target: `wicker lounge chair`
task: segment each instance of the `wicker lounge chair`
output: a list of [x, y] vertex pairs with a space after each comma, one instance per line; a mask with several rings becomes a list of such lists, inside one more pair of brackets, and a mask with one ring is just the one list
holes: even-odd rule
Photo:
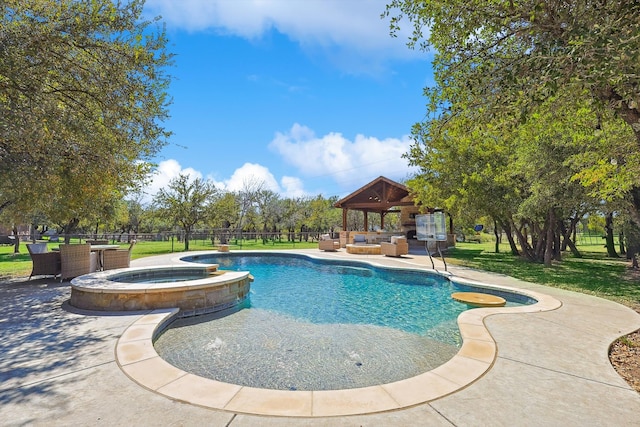
[[319, 249], [325, 251], [336, 251], [340, 248], [340, 243], [336, 239], [332, 239], [329, 234], [325, 234], [320, 237], [320, 240], [318, 241], [319, 247]]
[[126, 268], [130, 267], [131, 253], [136, 241], [132, 240], [128, 249], [124, 249], [108, 250], [104, 251], [103, 256], [103, 270], [115, 269], [120, 268]]
[[406, 237], [402, 236], [391, 236], [391, 242], [380, 242], [381, 250], [381, 254], [387, 256], [400, 257], [400, 256], [408, 254], [408, 243]]
[[47, 243], [35, 243], [26, 245], [30, 255], [33, 264], [31, 273], [29, 277], [29, 281], [33, 276], [44, 275], [51, 275], [55, 277], [61, 273], [61, 268], [60, 253], [56, 252], [49, 252], [48, 249]]
[[61, 281], [97, 271], [98, 265], [98, 257], [97, 253], [91, 251], [91, 246], [88, 244], [61, 244], [60, 247], [61, 271]]

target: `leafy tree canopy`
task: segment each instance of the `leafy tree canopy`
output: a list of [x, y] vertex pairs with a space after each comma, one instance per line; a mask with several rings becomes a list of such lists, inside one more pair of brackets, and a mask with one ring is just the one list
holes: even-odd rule
[[113, 200], [113, 194], [122, 195], [142, 180], [150, 170], [147, 162], [164, 144], [168, 134], [160, 124], [167, 116], [168, 101], [166, 91], [169, 80], [166, 70], [171, 63], [171, 55], [167, 53], [164, 29], [140, 19], [144, 1], [77, 0], [7, 0], [0, 4], [0, 131], [0, 208], [27, 211], [36, 205], [50, 216], [70, 222], [101, 210]]
[[[407, 18], [414, 28], [408, 46], [434, 50], [435, 85], [424, 90], [429, 102], [429, 120], [414, 127], [416, 142], [407, 157], [423, 169], [409, 184], [422, 200], [432, 196], [446, 207], [461, 212], [465, 204], [478, 214], [486, 213], [516, 229], [523, 246], [532, 240], [531, 258], [549, 263], [550, 251], [558, 255], [559, 235], [567, 236], [561, 220], [569, 218], [573, 224], [579, 214], [595, 204], [592, 197], [614, 202], [627, 201], [629, 215], [640, 225], [640, 181], [638, 177], [640, 145], [640, 40], [637, 30], [640, 23], [640, 3], [624, 1], [533, 1], [391, 0], [385, 15], [391, 17], [391, 31], [395, 36], [403, 19]], [[591, 192], [586, 195], [576, 182], [589, 186]]]
[[189, 251], [189, 243], [191, 234], [196, 225], [201, 224], [205, 224], [209, 219], [211, 213], [210, 204], [216, 200], [216, 196], [217, 190], [211, 182], [198, 178], [192, 179], [187, 175], [180, 174], [175, 178], [170, 181], [166, 188], [160, 189], [154, 198], [154, 204], [157, 208], [157, 214], [172, 221], [174, 225], [178, 225], [185, 231], [185, 251]]
[[[616, 0], [485, 1], [481, 0], [392, 0], [387, 7], [386, 15], [391, 17], [391, 32], [395, 35], [402, 19], [407, 18], [413, 25], [413, 34], [409, 41], [410, 46], [425, 49], [434, 48], [436, 52], [434, 64], [438, 86], [428, 92], [434, 107], [442, 107], [443, 100], [453, 108], [469, 107], [466, 101], [471, 100], [487, 114], [507, 111], [511, 116], [515, 111], [526, 117], [532, 106], [547, 99], [561, 88], [577, 85], [578, 91], [587, 90], [607, 107], [619, 114], [633, 129], [640, 145], [640, 38], [637, 31], [640, 26], [640, 3], [636, 1]], [[473, 93], [471, 98], [459, 98], [459, 93]]]

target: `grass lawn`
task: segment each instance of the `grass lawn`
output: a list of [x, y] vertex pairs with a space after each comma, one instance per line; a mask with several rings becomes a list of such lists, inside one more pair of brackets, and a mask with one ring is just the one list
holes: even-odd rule
[[[585, 245], [579, 246], [584, 258], [575, 258], [569, 253], [563, 254], [563, 260], [546, 269], [543, 265], [531, 263], [510, 254], [508, 245], [502, 245], [498, 254], [494, 253], [494, 244], [490, 242], [484, 243], [458, 243], [456, 248], [447, 252], [446, 261], [450, 264], [461, 265], [511, 276], [519, 279], [546, 285], [590, 294], [617, 301], [627, 305], [640, 304], [640, 274], [633, 274], [625, 258], [614, 259], [606, 257], [606, 253], [602, 245]], [[31, 270], [31, 262], [25, 243], [20, 244], [20, 254], [13, 254], [13, 246], [0, 246], [0, 278], [28, 276]], [[231, 249], [257, 250], [274, 249], [300, 249], [317, 247], [317, 242], [270, 242], [263, 244], [262, 240], [230, 241]], [[134, 258], [184, 251], [184, 243], [176, 241], [163, 242], [139, 242], [135, 245], [132, 256]], [[190, 241], [190, 250], [195, 251], [216, 249], [209, 241]], [[58, 244], [52, 243], [50, 249]], [[128, 246], [123, 242], [123, 248]]]
[[[0, 246], [0, 279], [5, 278], [24, 276], [28, 277], [31, 271], [32, 265], [25, 242], [20, 242], [20, 254], [13, 254], [14, 246]], [[260, 240], [245, 240], [239, 241], [233, 240], [229, 242], [230, 249], [256, 250], [301, 249], [317, 247], [317, 242], [286, 242], [270, 241], [265, 244]], [[174, 252], [184, 252], [184, 242], [168, 241], [153, 242], [142, 241], [135, 244], [132, 254], [132, 259]], [[218, 246], [213, 246], [209, 240], [191, 240], [190, 245], [190, 251], [215, 250]], [[49, 243], [49, 251], [58, 247], [59, 243]], [[129, 248], [126, 242], [121, 244], [123, 249]], [[70, 243], [79, 243], [76, 239]]]
[[508, 244], [501, 245], [499, 254], [494, 252], [494, 243], [457, 243], [456, 248], [448, 252], [445, 259], [451, 264], [466, 266], [482, 270], [503, 274], [523, 280], [546, 285], [590, 294], [617, 301], [627, 305], [640, 304], [640, 274], [634, 272], [629, 268], [630, 264], [625, 257], [615, 259], [607, 257], [603, 245], [583, 245], [578, 247], [583, 257], [578, 259], [568, 252], [563, 254], [562, 262], [554, 262], [553, 266], [549, 268], [539, 264], [529, 262], [521, 258], [512, 256]]

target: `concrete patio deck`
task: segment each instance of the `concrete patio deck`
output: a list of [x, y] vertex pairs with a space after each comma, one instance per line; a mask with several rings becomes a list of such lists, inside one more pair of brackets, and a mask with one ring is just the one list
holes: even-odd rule
[[[484, 320], [497, 345], [497, 355], [491, 370], [467, 387], [450, 395], [404, 409], [372, 414], [336, 417], [296, 418], [251, 415], [210, 409], [170, 399], [142, 387], [127, 377], [117, 364], [115, 353], [116, 342], [128, 327], [143, 317], [144, 313], [109, 314], [82, 313], [67, 306], [70, 291], [68, 282], [61, 284], [54, 280], [13, 280], [0, 284], [0, 424], [9, 426], [38, 425], [54, 426], [84, 425], [277, 426], [527, 426], [639, 425], [640, 397], [611, 367], [607, 354], [609, 345], [618, 337], [640, 328], [640, 315], [616, 303], [587, 295], [546, 287], [503, 276], [450, 266], [449, 271], [460, 277], [547, 294], [563, 302], [559, 309], [537, 313], [492, 315]], [[324, 253], [317, 250], [298, 251], [328, 258], [362, 259], [386, 265], [431, 268], [428, 257], [417, 254], [398, 259], [374, 255], [351, 255], [344, 252]], [[132, 266], [165, 264], [180, 254], [134, 260]], [[436, 268], [443, 269], [442, 264], [436, 260]]]

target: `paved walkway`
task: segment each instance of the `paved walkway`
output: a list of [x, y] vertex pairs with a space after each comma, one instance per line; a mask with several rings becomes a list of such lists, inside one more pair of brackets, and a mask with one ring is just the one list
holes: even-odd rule
[[[497, 343], [498, 350], [494, 365], [486, 374], [465, 389], [439, 399], [405, 409], [368, 415], [322, 418], [299, 418], [267, 417], [212, 410], [172, 400], [143, 388], [124, 375], [116, 362], [114, 348], [123, 331], [141, 317], [141, 313], [115, 314], [99, 316], [79, 313], [66, 304], [70, 294], [69, 284], [50, 280], [13, 280], [0, 285], [0, 424], [10, 426], [67, 426], [71, 425], [148, 426], [446, 426], [530, 426], [640, 425], [640, 395], [628, 386], [610, 365], [607, 354], [610, 343], [618, 337], [640, 328], [640, 315], [616, 303], [586, 295], [537, 285], [502, 276], [466, 269], [449, 267], [450, 271], [461, 277], [548, 294], [563, 302], [560, 309], [538, 313], [493, 315], [484, 321]], [[329, 253], [311, 250], [303, 252], [330, 257], [360, 258], [381, 264], [431, 268], [429, 258], [415, 253], [401, 260], [374, 255], [358, 257], [341, 252]], [[134, 265], [165, 264], [178, 256], [174, 254], [133, 261]], [[436, 268], [444, 268], [438, 261]]]

